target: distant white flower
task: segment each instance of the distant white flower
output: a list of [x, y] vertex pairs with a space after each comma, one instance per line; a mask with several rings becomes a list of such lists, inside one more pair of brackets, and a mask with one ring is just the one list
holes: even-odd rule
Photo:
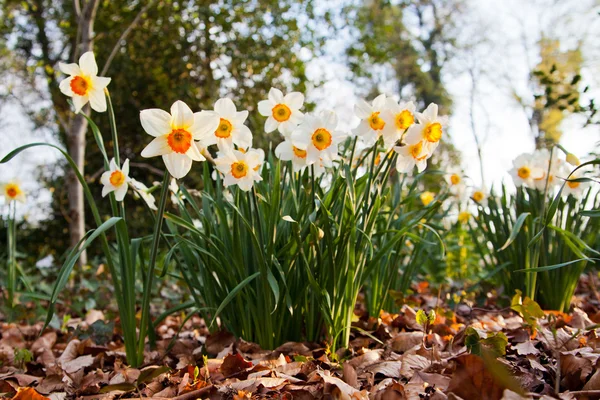
[[458, 197], [461, 201], [466, 191], [466, 186], [464, 180], [464, 176], [460, 170], [451, 170], [444, 176], [448, 184], [450, 193]]
[[292, 145], [301, 150], [306, 150], [306, 161], [307, 165], [313, 164], [320, 160], [327, 166], [331, 165], [333, 161], [338, 159], [338, 145], [348, 136], [343, 132], [337, 130], [338, 119], [335, 113], [331, 111], [325, 110], [316, 115], [306, 114], [303, 121], [292, 134], [291, 139]]
[[258, 111], [263, 116], [268, 117], [265, 123], [265, 132], [268, 133], [272, 132], [276, 129], [285, 136], [289, 136], [302, 120], [304, 114], [298, 110], [303, 106], [304, 100], [304, 95], [299, 92], [291, 92], [284, 96], [280, 90], [272, 87], [269, 92], [267, 100], [263, 100], [258, 103]]
[[158, 109], [150, 109], [142, 110], [140, 114], [141, 123], [145, 131], [156, 138], [145, 147], [141, 154], [145, 158], [162, 156], [168, 171], [176, 179], [183, 178], [191, 169], [192, 161], [204, 161], [205, 157], [201, 154], [197, 144], [194, 140], [199, 140], [215, 130], [219, 123], [218, 117], [212, 114], [205, 114], [201, 112], [193, 113], [189, 107], [182, 101], [176, 101], [171, 107], [171, 113]]
[[280, 160], [285, 161], [291, 161], [293, 167], [294, 173], [303, 170], [307, 165], [307, 151], [298, 148], [293, 145], [291, 140], [287, 138], [277, 146], [275, 150], [275, 154]]
[[472, 191], [470, 198], [480, 205], [485, 207], [487, 204], [488, 197], [484, 189], [480, 188], [474, 188]]
[[394, 151], [398, 154], [396, 165], [396, 170], [400, 173], [410, 173], [413, 169], [416, 166], [419, 173], [425, 169], [427, 165], [427, 160], [431, 155], [425, 145], [425, 141], [418, 139], [414, 142], [410, 142], [407, 137], [406, 144], [403, 146], [398, 146], [394, 147]]
[[374, 145], [382, 134], [386, 123], [383, 118], [388, 106], [387, 99], [385, 94], [381, 94], [373, 100], [372, 104], [367, 103], [365, 100], [359, 99], [354, 108], [354, 112], [357, 117], [361, 119], [359, 125], [352, 130], [353, 134], [359, 136], [368, 148]]
[[59, 69], [65, 74], [70, 76], [62, 81], [59, 86], [62, 93], [73, 99], [73, 103], [75, 107], [75, 113], [79, 113], [82, 108], [89, 102], [93, 110], [100, 112], [106, 112], [107, 106], [104, 90], [110, 82], [112, 78], [102, 77], [97, 77], [98, 69], [93, 52], [90, 51], [83, 54], [79, 60], [79, 65], [75, 63], [66, 64], [61, 62], [59, 64]]
[[175, 178], [172, 178], [169, 185], [169, 189], [171, 193], [171, 202], [176, 206], [185, 199], [185, 196], [181, 193], [180, 192], [180, 188]]
[[236, 145], [240, 148], [249, 148], [252, 144], [252, 135], [250, 130], [244, 123], [249, 115], [247, 110], [238, 112], [232, 100], [228, 98], [222, 98], [217, 100], [214, 106], [214, 111], [202, 111], [200, 118], [202, 122], [211, 120], [216, 117], [218, 121], [217, 126], [213, 129], [207, 130], [202, 133], [200, 139], [204, 147], [216, 144], [221, 148], [228, 147], [232, 147]]
[[6, 204], [10, 204], [13, 201], [17, 201], [23, 203], [26, 201], [26, 196], [21, 187], [20, 183], [15, 181], [11, 181], [4, 184], [0, 185], [0, 192], [4, 195]]
[[113, 191], [115, 195], [115, 200], [119, 201], [123, 201], [128, 189], [128, 183], [130, 179], [128, 175], [129, 173], [129, 161], [127, 158], [121, 168], [117, 165], [114, 158], [110, 160], [109, 170], [102, 174], [100, 181], [104, 186], [102, 192], [102, 198]]
[[438, 105], [432, 102], [423, 113], [415, 113], [417, 119], [419, 123], [418, 124], [414, 124], [409, 127], [405, 138], [407, 142], [415, 143], [418, 140], [423, 140], [428, 152], [433, 152], [437, 146], [438, 146], [443, 134], [443, 130], [446, 125], [448, 120], [446, 116], [438, 116]]
[[568, 174], [564, 161], [558, 157], [557, 151], [552, 154], [552, 160], [550, 163], [550, 151], [546, 149], [543, 149], [534, 151], [532, 165], [541, 172], [533, 177], [533, 186], [538, 190], [543, 192], [546, 187], [546, 181], [548, 181], [548, 190], [552, 191], [557, 184], [561, 183], [556, 177], [566, 178]]
[[259, 171], [261, 165], [259, 153], [249, 151], [245, 153], [238, 150], [226, 149], [220, 153], [220, 156], [215, 159], [215, 166], [224, 177], [223, 184], [227, 187], [233, 185], [237, 185], [242, 191], [249, 191], [253, 186], [255, 182], [262, 180]]
[[520, 186], [525, 185], [529, 187], [535, 187], [533, 182], [537, 179], [541, 179], [545, 174], [543, 169], [536, 165], [536, 161], [531, 153], [523, 153], [513, 160], [513, 167], [509, 172], [516, 186]]
[[144, 201], [148, 206], [152, 210], [157, 210], [156, 201], [154, 197], [150, 192], [149, 188], [147, 186], [131, 177], [129, 181], [130, 186], [134, 189], [134, 193]]
[[581, 196], [587, 189], [591, 184], [588, 182], [582, 182], [572, 181], [577, 179], [584, 178], [586, 173], [585, 169], [580, 169], [572, 173], [572, 174], [566, 182], [563, 189], [562, 194], [566, 196], [571, 195], [577, 198]]
[[392, 147], [399, 141], [400, 141], [403, 135], [415, 122], [415, 104], [412, 102], [402, 102], [398, 103], [391, 98], [387, 98], [387, 109], [383, 114], [385, 125], [382, 131], [383, 138], [386, 149], [390, 149]]

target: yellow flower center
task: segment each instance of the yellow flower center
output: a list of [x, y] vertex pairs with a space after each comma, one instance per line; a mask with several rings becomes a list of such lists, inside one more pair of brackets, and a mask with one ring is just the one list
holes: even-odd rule
[[469, 220], [471, 216], [470, 212], [464, 211], [460, 213], [458, 217], [458, 221], [463, 224], [466, 224]]
[[330, 146], [332, 142], [332, 137], [329, 131], [323, 128], [318, 128], [320, 129], [315, 130], [312, 136], [312, 141], [314, 146], [320, 151], [324, 150]]
[[450, 183], [451, 181], [452, 185], [457, 185], [461, 182], [461, 178], [460, 176], [456, 174], [452, 174], [450, 178]]
[[423, 155], [421, 155], [423, 146], [423, 142], [418, 142], [417, 144], [409, 146], [409, 152], [414, 159], [418, 161], [420, 161], [426, 158], [427, 154]]
[[20, 192], [20, 188], [16, 185], [14, 184], [10, 184], [6, 186], [6, 194], [8, 197], [13, 199], [17, 197], [21, 191]]
[[279, 122], [283, 122], [288, 120], [289, 119], [291, 115], [291, 111], [287, 105], [283, 104], [278, 104], [273, 107], [272, 111], [272, 115], [275, 120]]
[[475, 191], [473, 194], [472, 198], [477, 202], [481, 202], [485, 197], [484, 193], [480, 191]]
[[370, 126], [373, 130], [381, 130], [385, 127], [385, 123], [381, 117], [379, 116], [380, 112], [373, 112], [369, 118], [369, 122]]
[[294, 146], [293, 147], [293, 151], [296, 157], [301, 158], [306, 158], [307, 154], [307, 151], [305, 150], [300, 149]]
[[240, 179], [246, 176], [248, 172], [249, 167], [248, 166], [244, 161], [239, 161], [231, 164], [231, 172], [233, 176], [237, 179]]
[[125, 181], [125, 176], [121, 171], [117, 170], [113, 172], [112, 172], [109, 179], [110, 183], [114, 186], [121, 186]]
[[414, 116], [411, 112], [407, 110], [403, 110], [403, 111], [396, 115], [396, 127], [400, 130], [405, 130], [409, 127], [414, 123]]
[[525, 166], [519, 168], [517, 172], [518, 176], [522, 179], [526, 179], [529, 178], [531, 172], [529, 168]]
[[424, 136], [427, 141], [433, 143], [437, 142], [441, 139], [442, 135], [442, 128], [441, 124], [436, 122], [437, 123], [428, 124], [424, 130]]
[[381, 160], [381, 153], [378, 153], [376, 157], [375, 156], [374, 165], [378, 166], [380, 164]]
[[231, 136], [231, 131], [232, 133], [233, 128], [232, 124], [228, 120], [221, 118], [220, 121], [219, 125], [216, 131], [215, 130], [215, 135], [220, 138], [227, 138]]
[[183, 129], [175, 129], [168, 135], [167, 140], [168, 144], [172, 151], [177, 153], [184, 154], [187, 152], [192, 145], [192, 137], [191, 133]]
[[572, 181], [567, 181], [567, 184], [571, 189], [575, 189], [579, 187], [580, 186], [580, 182]]
[[434, 193], [427, 191], [425, 192], [423, 192], [420, 196], [420, 198], [422, 202], [425, 206], [429, 205], [434, 199], [435, 196]]
[[83, 76], [76, 76], [71, 80], [70, 84], [71, 90], [76, 94], [81, 96], [85, 96], [88, 92], [91, 87], [91, 83], [89, 79]]

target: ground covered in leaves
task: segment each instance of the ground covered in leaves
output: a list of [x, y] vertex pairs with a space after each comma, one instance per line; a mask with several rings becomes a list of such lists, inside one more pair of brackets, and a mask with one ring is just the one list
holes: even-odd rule
[[[271, 352], [222, 332], [210, 335], [203, 321], [195, 317], [188, 320], [180, 331], [181, 317], [169, 317], [158, 327], [155, 348], [146, 352], [144, 367], [137, 369], [126, 366], [123, 344], [113, 322], [106, 321], [102, 312], [93, 310], [84, 318], [71, 320], [60, 329], [47, 329], [39, 335], [43, 324], [27, 325], [0, 323], [0, 396], [17, 399], [107, 399], [128, 398], [179, 399], [315, 399], [328, 398], [351, 399], [484, 399], [557, 398], [571, 399], [600, 398], [600, 340], [595, 324], [600, 321], [600, 303], [594, 287], [583, 280], [581, 291], [570, 314], [545, 312], [543, 317], [536, 317], [531, 309], [516, 310], [494, 307], [494, 298], [484, 307], [475, 307], [463, 302], [450, 309], [439, 301], [440, 297], [425, 290], [411, 298], [398, 314], [383, 313], [377, 318], [364, 316], [357, 321], [350, 347], [333, 354], [321, 344], [287, 343]], [[437, 311], [433, 324], [418, 324], [417, 313], [419, 309]]]

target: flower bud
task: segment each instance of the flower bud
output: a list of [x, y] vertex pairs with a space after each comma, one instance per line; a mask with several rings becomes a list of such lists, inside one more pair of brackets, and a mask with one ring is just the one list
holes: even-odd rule
[[579, 159], [574, 154], [570, 153], [568, 153], [566, 157], [566, 161], [570, 164], [574, 166], [579, 166], [581, 163]]

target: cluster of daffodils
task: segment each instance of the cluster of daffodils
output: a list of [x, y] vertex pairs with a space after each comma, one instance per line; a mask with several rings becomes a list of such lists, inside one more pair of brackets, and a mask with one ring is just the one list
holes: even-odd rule
[[0, 193], [2, 193], [4, 197], [4, 203], [8, 205], [15, 201], [22, 203], [25, 203], [26, 199], [26, 196], [19, 183], [15, 181], [11, 181], [0, 185]]
[[398, 102], [382, 93], [370, 104], [361, 100], [355, 105], [355, 114], [361, 120], [358, 126], [353, 130], [353, 134], [361, 138], [366, 146], [373, 146], [381, 137], [386, 150], [393, 149], [398, 155], [396, 166], [397, 171], [403, 173], [410, 173], [416, 165], [418, 172], [422, 172], [427, 167], [427, 161], [438, 146], [443, 135], [444, 130], [447, 124], [447, 117], [438, 115], [438, 105], [431, 103], [423, 113], [415, 112], [415, 105], [411, 102]]
[[[561, 159], [556, 151], [552, 153], [546, 149], [537, 150], [532, 153], [524, 153], [518, 156], [513, 162], [513, 167], [509, 172], [516, 186], [523, 186], [542, 191], [546, 190], [546, 183], [550, 193], [567, 178], [572, 170], [569, 165], [576, 166], [580, 163], [573, 155], [569, 154], [566, 160]], [[571, 194], [575, 196], [581, 195], [590, 184], [587, 182], [572, 181], [575, 179], [582, 178], [585, 171], [581, 169], [574, 172], [566, 183], [562, 193], [566, 195]]]

